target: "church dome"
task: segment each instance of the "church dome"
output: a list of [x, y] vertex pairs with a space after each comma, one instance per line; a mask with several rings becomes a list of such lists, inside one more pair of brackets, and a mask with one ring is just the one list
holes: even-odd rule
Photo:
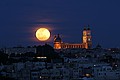
[[58, 33], [58, 36], [55, 37], [54, 42], [61, 42], [61, 39]]

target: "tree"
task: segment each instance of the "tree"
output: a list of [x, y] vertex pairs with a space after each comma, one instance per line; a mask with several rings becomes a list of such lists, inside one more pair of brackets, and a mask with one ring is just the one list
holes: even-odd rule
[[42, 46], [40, 45], [36, 47], [36, 56], [43, 57], [47, 57], [47, 60], [50, 61], [52, 59], [56, 58], [60, 58], [60, 56], [54, 51], [53, 47], [47, 44], [46, 44]]
[[0, 63], [6, 64], [6, 63], [8, 59], [8, 54], [6, 54], [0, 51]]

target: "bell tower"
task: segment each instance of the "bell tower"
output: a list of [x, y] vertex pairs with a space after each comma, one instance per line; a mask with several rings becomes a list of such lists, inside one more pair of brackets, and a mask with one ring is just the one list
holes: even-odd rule
[[88, 49], [92, 48], [92, 42], [91, 31], [89, 27], [90, 26], [86, 27], [85, 27], [83, 31], [83, 43], [86, 49]]

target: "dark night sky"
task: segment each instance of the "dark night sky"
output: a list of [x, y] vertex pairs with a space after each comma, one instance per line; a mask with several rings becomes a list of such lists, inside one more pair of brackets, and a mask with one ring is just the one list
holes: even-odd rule
[[120, 47], [120, 35], [119, 37], [120, 31], [120, 0], [1, 0], [0, 3], [0, 47], [11, 46], [24, 45], [22, 46], [33, 45], [38, 45], [44, 43], [35, 39], [35, 34], [34, 36], [36, 29], [37, 29], [41, 27], [46, 27], [50, 29], [52, 35], [48, 43], [52, 44], [53, 36], [53, 35], [58, 34], [58, 33], [62, 35], [62, 38], [64, 42], [71, 42], [80, 43], [83, 41], [81, 40], [82, 34], [82, 30], [84, 27], [84, 25], [90, 25], [92, 32], [92, 38], [94, 46], [99, 43], [100, 44], [105, 48], [114, 47]]

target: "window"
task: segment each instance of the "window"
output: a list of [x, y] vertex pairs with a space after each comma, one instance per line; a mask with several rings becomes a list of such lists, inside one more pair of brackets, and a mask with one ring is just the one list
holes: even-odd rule
[[90, 34], [91, 33], [86, 34], [89, 36]]
[[88, 38], [88, 42], [89, 41], [92, 39]]
[[103, 74], [106, 75], [106, 73]]

